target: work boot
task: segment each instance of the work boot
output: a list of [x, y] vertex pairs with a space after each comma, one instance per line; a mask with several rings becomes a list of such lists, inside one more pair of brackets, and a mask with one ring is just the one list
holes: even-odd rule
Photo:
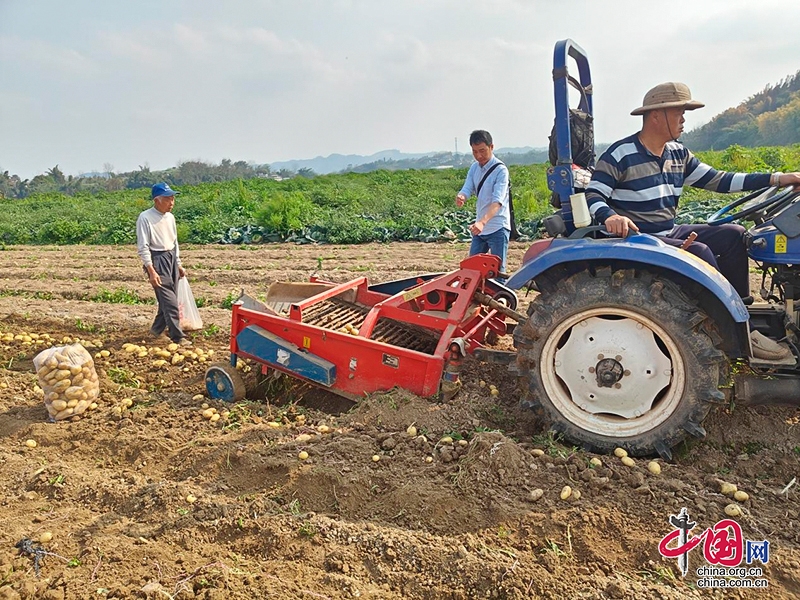
[[176, 342], [179, 346], [183, 346], [188, 347], [193, 345], [191, 341], [188, 338], [184, 337], [185, 338], [181, 338], [178, 342]]
[[760, 359], [777, 361], [786, 359], [791, 357], [791, 351], [786, 347], [765, 336], [755, 329], [750, 334], [753, 356]]
[[164, 332], [164, 328], [160, 331], [154, 330], [156, 329], [151, 328], [149, 331], [150, 336], [155, 339], [156, 339], [162, 336]]

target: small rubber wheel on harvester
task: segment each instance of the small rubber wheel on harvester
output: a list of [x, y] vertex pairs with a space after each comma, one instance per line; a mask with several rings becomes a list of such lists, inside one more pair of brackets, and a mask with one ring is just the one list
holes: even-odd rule
[[205, 375], [205, 380], [206, 388], [209, 398], [220, 400], [227, 402], [235, 402], [244, 398], [246, 394], [246, 386], [239, 372], [229, 363], [215, 363], [207, 368]]

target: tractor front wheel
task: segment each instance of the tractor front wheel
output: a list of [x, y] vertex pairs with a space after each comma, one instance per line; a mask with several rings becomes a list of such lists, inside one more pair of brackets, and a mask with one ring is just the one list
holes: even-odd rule
[[622, 446], [632, 455], [657, 454], [670, 460], [671, 448], [690, 434], [700, 438], [706, 434], [701, 425], [713, 402], [723, 398], [718, 386], [725, 355], [712, 342], [713, 322], [673, 282], [645, 271], [603, 269], [536, 281], [542, 292], [529, 306], [529, 319], [515, 331], [519, 373], [527, 383], [522, 403], [540, 413], [554, 430], [588, 450], [605, 453]]

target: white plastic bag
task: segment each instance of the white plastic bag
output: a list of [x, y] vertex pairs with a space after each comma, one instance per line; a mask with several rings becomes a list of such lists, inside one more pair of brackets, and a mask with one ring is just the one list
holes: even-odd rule
[[82, 414], [99, 396], [99, 381], [91, 356], [83, 346], [77, 343], [67, 346], [53, 347], [39, 353], [33, 361], [40, 385], [44, 393], [44, 402], [51, 419], [57, 421]]
[[181, 328], [185, 331], [201, 330], [203, 327], [203, 323], [195, 302], [191, 289], [186, 277], [180, 277], [176, 291], [179, 305], [179, 316]]

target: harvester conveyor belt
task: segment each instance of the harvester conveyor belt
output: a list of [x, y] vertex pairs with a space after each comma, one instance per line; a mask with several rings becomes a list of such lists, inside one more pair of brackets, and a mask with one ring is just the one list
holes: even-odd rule
[[[369, 312], [369, 307], [343, 301], [337, 298], [333, 298], [308, 307], [303, 312], [302, 322], [327, 329], [340, 330], [350, 323], [356, 330], [360, 328]], [[428, 354], [434, 354], [438, 341], [437, 335], [422, 328], [389, 319], [382, 318], [377, 323], [370, 339], [392, 345]]]

